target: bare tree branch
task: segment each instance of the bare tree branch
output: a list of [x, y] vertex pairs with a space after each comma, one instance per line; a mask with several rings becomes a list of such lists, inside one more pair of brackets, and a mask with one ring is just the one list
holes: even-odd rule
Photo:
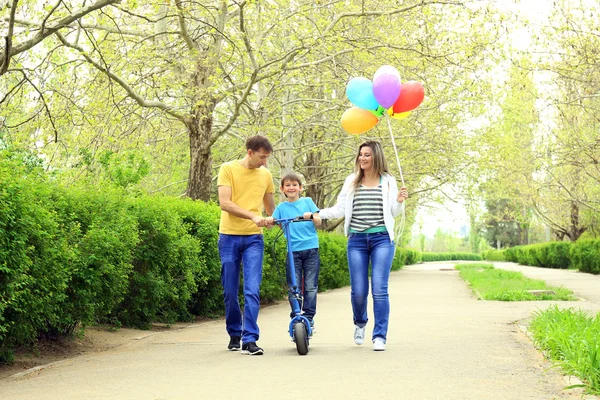
[[[8, 46], [5, 48], [1, 58], [3, 63], [0, 69], [0, 75], [6, 72], [10, 59], [15, 56], [30, 49], [51, 35], [57, 32], [61, 29], [68, 26], [88, 14], [107, 6], [120, 2], [120, 0], [98, 0], [97, 2], [89, 6], [84, 7], [61, 19], [46, 29], [44, 27], [47, 17], [41, 25], [42, 29], [33, 37], [15, 46]], [[13, 15], [15, 11], [18, 0], [13, 0], [13, 7], [11, 10], [11, 18], [15, 19]], [[12, 29], [10, 35], [12, 37]], [[50, 14], [55, 10], [53, 9]]]
[[12, 39], [14, 28], [15, 17], [17, 5], [19, 0], [13, 0], [9, 20], [8, 30], [7, 34], [5, 38], [5, 45], [4, 49], [3, 54], [0, 54], [2, 56], [0, 59], [0, 76], [6, 73], [8, 69], [10, 63], [12, 48]]
[[128, 96], [137, 102], [140, 106], [145, 107], [157, 108], [163, 111], [184, 123], [186, 122], [185, 116], [175, 111], [167, 105], [158, 101], [148, 101], [143, 98], [130, 86], [121, 78], [97, 62], [88, 55], [82, 47], [68, 42], [59, 32], [55, 32], [60, 41], [67, 47], [77, 50], [85, 59], [89, 63], [95, 67], [95, 68], [104, 73], [111, 79], [120, 85], [124, 89]]
[[351, 12], [341, 13], [335, 16], [332, 21], [323, 32], [325, 33], [331, 31], [342, 19], [351, 17], [372, 16], [388, 16], [396, 14], [403, 13], [415, 8], [422, 7], [428, 5], [434, 4], [457, 5], [464, 5], [460, 2], [448, 1], [437, 1], [423, 1], [412, 5], [407, 7], [391, 10], [384, 11], [384, 10], [373, 11], [355, 12]]

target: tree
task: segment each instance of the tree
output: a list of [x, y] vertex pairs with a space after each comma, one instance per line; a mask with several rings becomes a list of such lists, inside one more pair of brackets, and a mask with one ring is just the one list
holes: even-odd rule
[[[102, 149], [115, 150], [133, 145], [154, 152], [154, 167], [165, 171], [165, 177], [182, 173], [181, 162], [189, 163], [187, 178], [175, 178], [176, 182], [187, 182], [186, 194], [192, 198], [209, 199], [214, 175], [213, 157], [234, 153], [250, 133], [264, 133], [282, 145], [291, 132], [307, 132], [307, 136], [293, 134], [294, 167], [309, 174], [312, 186], [325, 179], [333, 183], [314, 195], [330, 202], [343, 173], [338, 163], [347, 161], [347, 149], [355, 147], [358, 138], [347, 137], [336, 123], [346, 102], [341, 94], [350, 75], [371, 75], [378, 66], [386, 62], [398, 66], [403, 75], [426, 82], [430, 104], [420, 112], [424, 119], [398, 129], [398, 136], [409, 141], [400, 148], [415, 188], [426, 175], [445, 182], [453, 179], [462, 162], [463, 140], [457, 125], [477, 111], [477, 96], [486, 88], [471, 74], [481, 68], [485, 47], [495, 40], [495, 29], [478, 29], [492, 13], [485, 9], [470, 9], [459, 2], [417, 1], [399, 7], [395, 2], [363, 2], [359, 4], [266, 2], [229, 3], [224, 0], [209, 4], [178, 1], [167, 3], [153, 1], [143, 5], [131, 0], [104, 9], [100, 15], [55, 32], [51, 42], [45, 41], [45, 53], [32, 74], [45, 86], [38, 91], [46, 97], [47, 115], [38, 115], [35, 135], [46, 142], [44, 149], [56, 164], [77, 165], [82, 150], [92, 147], [92, 154]], [[390, 142], [383, 126], [373, 131], [373, 136]], [[55, 144], [46, 139], [48, 128], [54, 132]], [[27, 117], [10, 125], [15, 130]], [[463, 34], [466, 29], [473, 29], [468, 37]], [[14, 90], [11, 102], [20, 96]], [[396, 22], [403, 17], [401, 30]]]

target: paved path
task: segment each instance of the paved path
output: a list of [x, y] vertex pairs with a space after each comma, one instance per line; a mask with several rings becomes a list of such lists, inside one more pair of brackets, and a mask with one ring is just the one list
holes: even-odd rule
[[[581, 399], [581, 392], [561, 390], [567, 384], [557, 369], [546, 370], [549, 366], [519, 327], [535, 310], [548, 307], [552, 302], [497, 302], [476, 300], [456, 272], [444, 270], [452, 267], [452, 263], [430, 263], [408, 267], [392, 274], [390, 281], [392, 308], [387, 351], [374, 352], [369, 341], [362, 346], [354, 345], [348, 287], [320, 294], [316, 321], [318, 330], [307, 356], [299, 356], [287, 335], [288, 305], [284, 303], [262, 309], [259, 321], [262, 333], [259, 343], [267, 351], [264, 356], [246, 356], [226, 350], [227, 339], [222, 320], [192, 325], [188, 328], [154, 334], [133, 344], [102, 353], [87, 355], [51, 365], [39, 370], [0, 380], [0, 399], [273, 399], [306, 398], [311, 400], [332, 399], [468, 400]], [[506, 263], [497, 263], [497, 267], [512, 269], [530, 268], [527, 273], [573, 289], [586, 301], [560, 303], [597, 312], [600, 308], [600, 277], [568, 271], [543, 270]]]

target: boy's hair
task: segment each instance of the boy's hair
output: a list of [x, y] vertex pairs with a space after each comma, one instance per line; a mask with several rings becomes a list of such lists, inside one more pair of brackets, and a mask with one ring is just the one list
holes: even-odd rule
[[292, 172], [285, 175], [281, 180], [281, 185], [279, 186], [283, 187], [285, 182], [287, 181], [296, 182], [300, 185], [298, 186], [302, 186], [302, 182], [301, 177], [297, 174]]
[[262, 149], [270, 154], [274, 149], [269, 141], [266, 137], [259, 135], [254, 136], [250, 137], [246, 140], [246, 150], [251, 150], [256, 153]]

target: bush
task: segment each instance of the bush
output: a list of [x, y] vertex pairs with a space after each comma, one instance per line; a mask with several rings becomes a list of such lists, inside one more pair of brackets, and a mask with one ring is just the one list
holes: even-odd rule
[[61, 315], [59, 320], [51, 329], [57, 333], [70, 334], [78, 324], [85, 326], [104, 320], [124, 298], [127, 289], [129, 276], [132, 269], [133, 252], [138, 242], [137, 225], [135, 218], [128, 211], [124, 205], [124, 196], [122, 191], [105, 187], [94, 192], [80, 188], [71, 188], [67, 189], [55, 188], [53, 192], [53, 203], [56, 208], [60, 223], [65, 228], [66, 236], [75, 255], [68, 266], [70, 273], [64, 302], [60, 305]]
[[579, 269], [579, 271], [595, 274], [600, 274], [600, 239], [586, 239], [584, 240], [579, 240], [572, 245], [570, 251], [571, 265], [575, 268]]
[[462, 260], [469, 261], [481, 261], [482, 257], [478, 254], [470, 253], [429, 253], [423, 252], [421, 256], [423, 262], [446, 261]]
[[40, 332], [46, 331], [49, 325], [58, 324], [60, 316], [60, 305], [65, 301], [65, 289], [69, 280], [69, 272], [66, 267], [74, 257], [74, 253], [69, 247], [66, 234], [62, 231], [56, 214], [51, 207], [50, 187], [37, 169], [28, 170], [13, 162], [0, 158], [0, 360], [11, 360], [14, 346], [34, 341]]
[[420, 251], [406, 248], [397, 248], [396, 258], [400, 257], [401, 265], [411, 265], [423, 262], [422, 261], [422, 255]]
[[190, 311], [193, 315], [212, 317], [222, 315], [224, 311], [220, 276], [221, 266], [218, 250], [218, 230], [220, 218], [220, 207], [214, 203], [206, 203], [189, 199], [165, 198], [169, 205], [179, 216], [188, 234], [195, 238], [200, 245], [198, 254], [199, 264], [203, 267], [194, 270], [197, 291], [191, 296]]
[[197, 289], [195, 278], [205, 266], [200, 256], [202, 243], [190, 235], [178, 213], [169, 206], [170, 200], [162, 197], [142, 197], [129, 202], [130, 211], [137, 220], [139, 241], [135, 249], [132, 263], [134, 267], [130, 275], [128, 290], [123, 301], [114, 313], [115, 318], [124, 324], [141, 328], [148, 328], [153, 321], [172, 323], [178, 320], [188, 320], [192, 318], [187, 307]]
[[534, 266], [548, 268], [567, 268], [571, 265], [570, 254], [571, 242], [550, 242], [524, 246], [517, 246], [504, 250], [505, 257], [507, 261], [515, 262], [524, 265]]
[[505, 251], [503, 250], [499, 250], [492, 249], [482, 252], [482, 257], [484, 260], [491, 261], [506, 261], [505, 255]]

